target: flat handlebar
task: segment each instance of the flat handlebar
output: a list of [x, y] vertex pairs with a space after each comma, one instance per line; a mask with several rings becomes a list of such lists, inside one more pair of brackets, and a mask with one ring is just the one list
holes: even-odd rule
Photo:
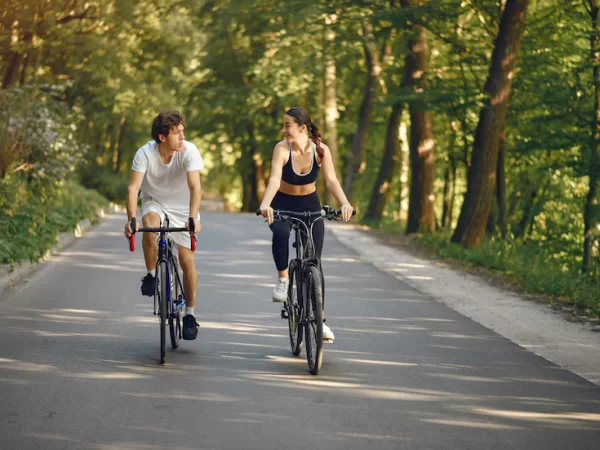
[[[188, 231], [188, 228], [182, 227], [178, 228], [172, 227], [152, 227], [140, 228], [136, 230], [136, 219], [137, 218], [133, 217], [130, 223], [130, 227], [132, 231], [132, 234], [129, 239], [129, 243], [130, 251], [133, 252], [135, 251], [135, 233], [139, 231], [142, 232], [154, 232], [158, 233], [165, 232], [181, 232]], [[195, 251], [196, 247], [196, 236], [192, 234], [190, 236], [191, 251]], [[195, 220], [190, 217], [189, 220], [189, 231], [193, 233], [195, 230]]]
[[[324, 205], [320, 211], [310, 211], [302, 212], [292, 211], [278, 210], [274, 210], [275, 215], [287, 214], [292, 215], [299, 217], [308, 217], [319, 216], [332, 220], [338, 219], [341, 215], [341, 209], [334, 209], [328, 206], [329, 205]], [[258, 216], [262, 215], [260, 209], [256, 209], [256, 215]], [[356, 209], [353, 208], [352, 215], [356, 215]]]

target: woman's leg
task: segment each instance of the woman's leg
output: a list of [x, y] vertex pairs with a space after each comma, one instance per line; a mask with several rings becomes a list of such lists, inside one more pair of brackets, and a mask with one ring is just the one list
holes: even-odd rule
[[273, 231], [272, 246], [272, 251], [275, 264], [281, 278], [288, 278], [289, 250], [289, 238], [291, 231], [291, 224], [286, 221], [275, 220], [270, 226], [271, 230]]

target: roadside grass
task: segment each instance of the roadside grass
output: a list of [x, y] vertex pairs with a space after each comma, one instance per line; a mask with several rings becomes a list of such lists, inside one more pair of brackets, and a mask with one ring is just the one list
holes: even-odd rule
[[98, 209], [108, 206], [110, 202], [93, 190], [86, 189], [74, 181], [65, 181], [57, 186], [47, 187], [42, 191], [21, 191], [19, 202], [10, 209], [7, 208], [0, 213], [0, 229], [4, 230], [0, 236], [0, 263], [4, 264], [17, 262], [23, 260], [36, 261], [41, 257], [57, 242], [59, 233], [74, 230], [78, 222], [86, 218], [95, 223], [98, 219], [97, 214]]

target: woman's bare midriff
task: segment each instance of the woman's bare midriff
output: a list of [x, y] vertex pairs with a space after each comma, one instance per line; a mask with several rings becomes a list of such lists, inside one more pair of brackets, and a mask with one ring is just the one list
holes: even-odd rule
[[305, 185], [293, 185], [281, 180], [279, 191], [283, 193], [288, 195], [299, 196], [303, 196], [311, 194], [316, 191], [316, 183], [312, 183]]

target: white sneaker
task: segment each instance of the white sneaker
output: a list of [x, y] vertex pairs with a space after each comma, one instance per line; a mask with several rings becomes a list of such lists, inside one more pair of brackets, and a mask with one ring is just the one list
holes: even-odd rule
[[330, 343], [335, 339], [334, 333], [332, 331], [326, 324], [323, 324], [323, 341], [326, 342], [326, 341]]
[[288, 290], [289, 282], [289, 278], [283, 278], [279, 277], [275, 286], [272, 297], [273, 302], [285, 302], [287, 299]]

